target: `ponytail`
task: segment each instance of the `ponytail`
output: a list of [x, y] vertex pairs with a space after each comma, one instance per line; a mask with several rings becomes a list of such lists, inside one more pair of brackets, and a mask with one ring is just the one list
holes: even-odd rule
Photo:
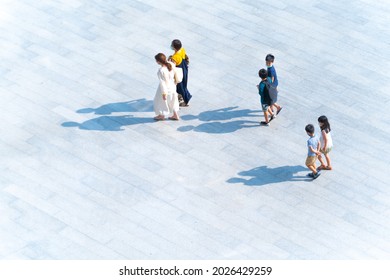
[[173, 70], [172, 69], [172, 65], [168, 62], [167, 61], [164, 65], [168, 68], [169, 71]]
[[172, 65], [167, 61], [166, 56], [162, 53], [157, 53], [159, 54], [155, 55], [155, 59], [156, 61], [161, 63], [162, 65], [166, 66], [169, 71], [173, 70], [172, 69]]

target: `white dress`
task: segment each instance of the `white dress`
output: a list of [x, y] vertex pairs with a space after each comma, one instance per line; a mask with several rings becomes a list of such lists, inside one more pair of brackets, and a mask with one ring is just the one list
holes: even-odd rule
[[320, 139], [321, 147], [321, 151], [323, 151], [327, 153], [331, 151], [333, 147], [333, 143], [331, 135], [331, 132], [326, 133], [327, 141], [327, 148], [326, 150], [324, 149], [325, 143], [322, 133], [322, 131], [321, 130]]
[[[179, 108], [178, 98], [176, 90], [176, 86], [174, 80], [174, 68], [170, 72], [167, 67], [163, 66], [158, 70], [157, 74], [159, 81], [159, 85], [157, 89], [156, 94], [154, 98], [154, 110], [157, 115], [167, 115], [174, 112], [178, 112]], [[167, 94], [167, 98], [165, 101], [163, 98], [163, 93]]]

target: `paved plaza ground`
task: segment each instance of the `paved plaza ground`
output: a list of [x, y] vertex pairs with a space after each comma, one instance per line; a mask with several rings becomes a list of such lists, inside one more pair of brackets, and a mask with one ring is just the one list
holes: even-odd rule
[[[0, 154], [0, 259], [390, 259], [390, 28], [390, 7], [388, 1], [348, 0], [331, 1], [249, 0], [193, 1], [175, 0], [41, 0], [0, 0]], [[170, 42], [176, 38], [181, 40], [191, 60], [189, 71], [189, 89], [193, 96], [189, 107], [180, 110], [182, 121], [153, 122], [153, 99], [158, 83], [154, 55], [160, 52], [171, 55]], [[318, 133], [317, 117], [327, 115], [331, 124], [334, 148], [331, 154], [334, 170], [325, 172], [314, 182], [307, 178], [305, 124], [314, 123]], [[268, 52], [276, 55], [275, 65], [279, 78], [279, 102], [285, 108], [268, 128], [258, 125], [263, 118], [256, 86], [259, 81], [257, 74]]]

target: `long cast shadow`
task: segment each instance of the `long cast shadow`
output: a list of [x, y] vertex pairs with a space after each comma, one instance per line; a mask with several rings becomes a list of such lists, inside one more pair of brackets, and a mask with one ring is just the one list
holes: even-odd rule
[[245, 109], [235, 110], [239, 107], [237, 106], [233, 106], [235, 107], [230, 107], [213, 110], [202, 112], [197, 115], [186, 115], [182, 116], [183, 121], [184, 120], [190, 120], [199, 119], [199, 120], [204, 122], [209, 121], [217, 121], [230, 120], [234, 118], [251, 117], [257, 117], [260, 115], [257, 115], [263, 111], [257, 110], [253, 110]]
[[[313, 180], [305, 176], [301, 176], [293, 175], [299, 172], [307, 170], [309, 169], [299, 165], [294, 166], [283, 166], [274, 168], [270, 168], [266, 166], [257, 167], [247, 171], [243, 171], [238, 173], [239, 177], [233, 177], [226, 181], [229, 183], [241, 183], [250, 186], [261, 186], [269, 184], [290, 181], [310, 181]], [[241, 178], [243, 177], [250, 177], [248, 178]]]
[[125, 130], [121, 127], [138, 124], [151, 123], [156, 122], [152, 118], [148, 117], [148, 118], [133, 117], [130, 115], [125, 116], [103, 116], [92, 119], [86, 121], [81, 123], [73, 122], [66, 122], [62, 123], [62, 127], [77, 127], [80, 129], [86, 130], [109, 131], [120, 131]]
[[113, 103], [106, 104], [101, 106], [97, 108], [84, 108], [77, 111], [77, 113], [94, 113], [98, 115], [109, 115], [116, 112], [152, 112], [153, 110], [153, 101], [151, 100], [146, 100], [144, 97], [143, 99], [139, 99], [130, 101]]
[[253, 121], [233, 121], [224, 123], [220, 122], [214, 122], [204, 123], [197, 126], [193, 126], [191, 125], [179, 127], [177, 130], [183, 132], [191, 131], [192, 130], [197, 132], [212, 133], [218, 134], [235, 132], [236, 131], [243, 128], [258, 127], [260, 123]]
[[[84, 130], [111, 131], [120, 131], [125, 130], [121, 127], [131, 125], [148, 123], [152, 123], [155, 121], [151, 118], [134, 117], [131, 115], [125, 115], [121, 116], [103, 116], [95, 118], [85, 121], [81, 123], [75, 122], [66, 122], [62, 123], [62, 127], [77, 127]], [[97, 108], [86, 108], [80, 109], [76, 112], [82, 114], [93, 113], [97, 115], [109, 115], [113, 113], [134, 112], [149, 112], [153, 111], [153, 101], [144, 99], [140, 99], [123, 102], [111, 103], [103, 105]]]
[[182, 116], [182, 120], [193, 120], [198, 119], [204, 123], [197, 126], [190, 125], [186, 126], [179, 127], [177, 131], [185, 132], [193, 130], [197, 132], [212, 133], [218, 134], [235, 132], [240, 129], [245, 128], [258, 127], [260, 123], [256, 121], [244, 120], [237, 120], [225, 122], [220, 122], [222, 121], [231, 120], [235, 118], [254, 117], [258, 117], [261, 111], [257, 110], [241, 109], [237, 110], [238, 106], [233, 106], [235, 107], [230, 107], [219, 109], [202, 112], [197, 115], [186, 115]]

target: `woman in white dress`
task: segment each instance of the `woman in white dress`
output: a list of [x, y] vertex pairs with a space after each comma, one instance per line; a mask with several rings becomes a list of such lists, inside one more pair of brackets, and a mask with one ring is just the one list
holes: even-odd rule
[[179, 120], [178, 112], [179, 108], [178, 98], [176, 90], [174, 65], [173, 63], [167, 61], [166, 56], [162, 53], [158, 53], [155, 57], [156, 62], [161, 66], [157, 74], [159, 81], [159, 86], [158, 86], [154, 100], [154, 108], [156, 115], [154, 118], [156, 120], [164, 120], [166, 115], [173, 114], [169, 119], [174, 120]]

